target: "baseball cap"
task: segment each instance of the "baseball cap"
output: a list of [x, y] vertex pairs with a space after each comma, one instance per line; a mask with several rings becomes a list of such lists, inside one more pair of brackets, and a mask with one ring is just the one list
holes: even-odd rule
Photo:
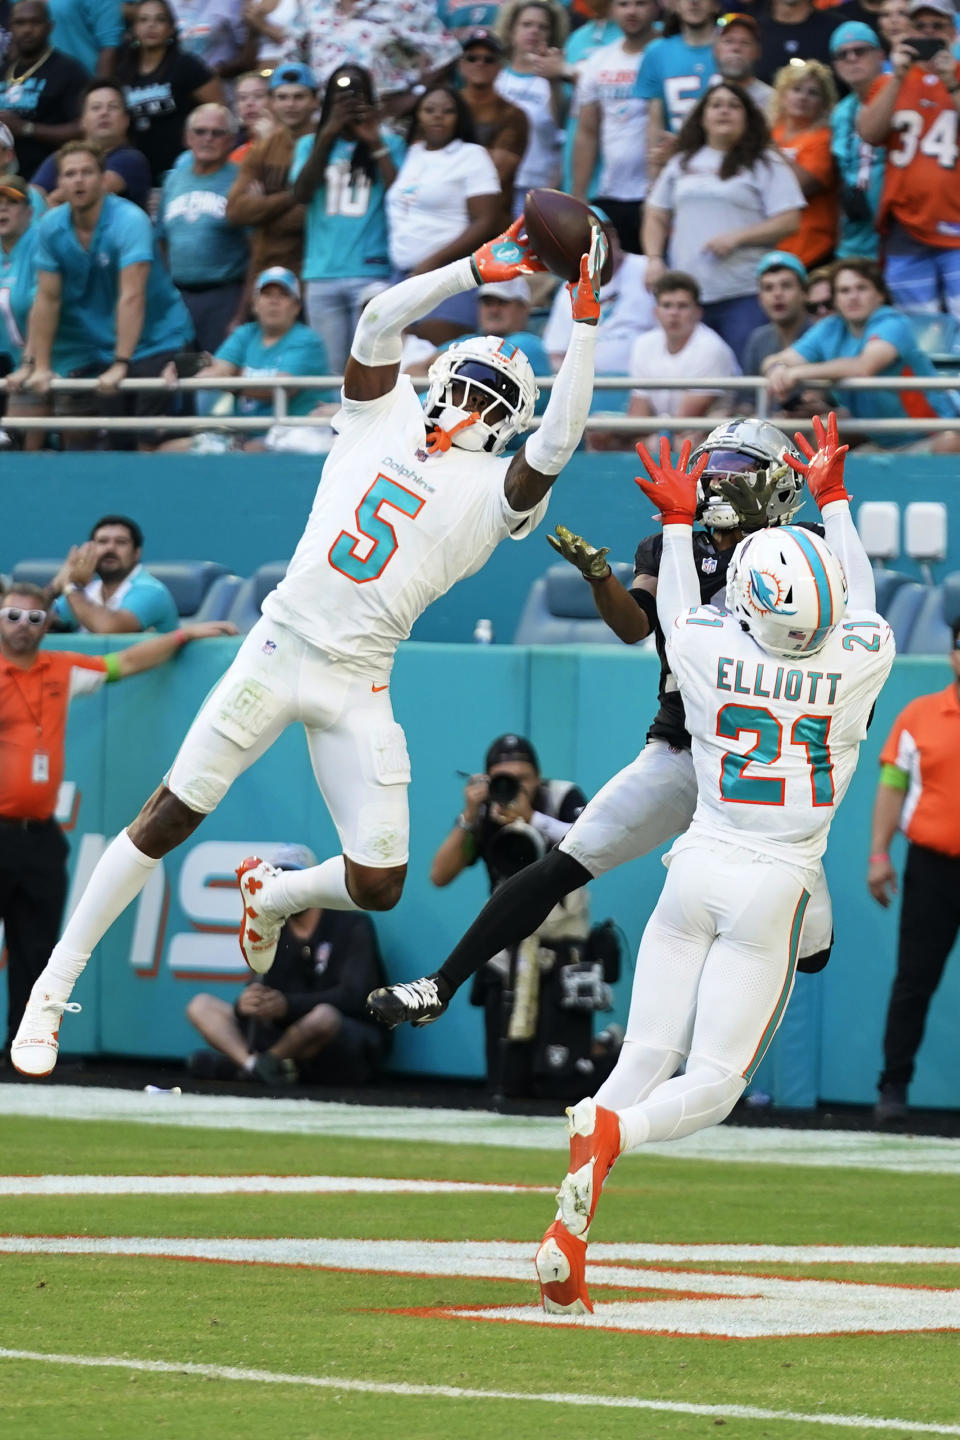
[[759, 38], [760, 32], [758, 23], [753, 15], [740, 11], [724, 13], [717, 18], [716, 27], [720, 33], [736, 25], [740, 25], [749, 30], [755, 38]]
[[924, 10], [933, 11], [948, 17], [953, 21], [956, 17], [956, 12], [952, 0], [911, 0], [908, 9], [908, 14], [914, 14]]
[[0, 146], [7, 149], [15, 150], [15, 142], [14, 137], [8, 126], [0, 121]]
[[0, 194], [23, 204], [30, 200], [28, 184], [21, 176], [14, 174], [0, 175]]
[[503, 55], [503, 45], [500, 39], [493, 31], [486, 28], [476, 28], [461, 43], [464, 52], [472, 47], [482, 46], [497, 56]]
[[791, 270], [806, 284], [808, 277], [806, 268], [798, 256], [786, 251], [774, 250], [763, 255], [758, 263], [756, 272], [758, 279], [771, 270], [777, 268], [787, 268]]
[[484, 764], [485, 772], [489, 772], [494, 765], [507, 761], [523, 761], [529, 763], [539, 772], [540, 766], [536, 752], [530, 741], [516, 733], [507, 733], [494, 740], [487, 751]]
[[288, 843], [277, 846], [274, 850], [271, 863], [280, 870], [301, 870], [313, 867], [317, 863], [315, 855], [310, 848], [304, 845]]
[[290, 84], [303, 86], [313, 91], [317, 91], [317, 84], [312, 71], [307, 65], [299, 62], [292, 62], [279, 65], [273, 72], [270, 79], [269, 86], [271, 91], [285, 84]]
[[514, 301], [519, 301], [528, 305], [532, 305], [532, 295], [529, 284], [524, 277], [519, 276], [508, 280], [490, 282], [480, 287], [477, 292], [478, 298], [497, 298]]
[[300, 284], [294, 273], [285, 267], [273, 266], [260, 273], [255, 282], [255, 291], [258, 295], [267, 284], [278, 284], [299, 300], [301, 296]]
[[829, 49], [831, 55], [836, 55], [838, 51], [847, 45], [856, 43], [861, 44], [866, 44], [872, 47], [881, 48], [880, 41], [875, 31], [866, 23], [859, 21], [846, 21], [838, 26], [831, 36]]

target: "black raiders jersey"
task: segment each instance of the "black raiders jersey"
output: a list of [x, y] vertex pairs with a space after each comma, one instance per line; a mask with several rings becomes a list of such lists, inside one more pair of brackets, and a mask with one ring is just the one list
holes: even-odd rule
[[[667, 664], [663, 632], [658, 619], [653, 632], [661, 669], [658, 692], [659, 709], [647, 733], [646, 740], [661, 739], [678, 748], [690, 748], [690, 738], [685, 726], [684, 708], [677, 683]], [[707, 605], [719, 597], [718, 604], [722, 605], [729, 561], [736, 547], [717, 549], [709, 532], [695, 529], [692, 538], [694, 560], [700, 586], [700, 602]], [[635, 550], [634, 575], [658, 577], [662, 556], [663, 542], [662, 533], [658, 532], [643, 539]], [[795, 521], [800, 528], [810, 529], [823, 536], [823, 525]]]

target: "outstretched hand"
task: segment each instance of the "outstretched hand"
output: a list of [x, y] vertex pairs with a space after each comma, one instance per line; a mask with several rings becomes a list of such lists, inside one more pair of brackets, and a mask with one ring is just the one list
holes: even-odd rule
[[732, 474], [715, 482], [715, 488], [732, 507], [738, 516], [740, 527], [747, 535], [766, 527], [769, 502], [787, 475], [786, 467], [775, 465], [767, 476], [758, 478], [754, 486], [747, 474]]
[[557, 525], [555, 535], [547, 534], [546, 539], [553, 549], [564, 559], [576, 567], [587, 580], [596, 582], [604, 580], [611, 574], [611, 568], [606, 558], [609, 552], [608, 547], [595, 547], [583, 538], [562, 525]]
[[569, 283], [567, 287], [570, 294], [574, 321], [594, 325], [598, 323], [600, 315], [600, 300], [601, 274], [608, 255], [608, 243], [599, 222], [591, 215], [590, 220], [591, 240], [588, 252], [581, 257], [579, 279], [575, 282]]
[[508, 229], [473, 252], [471, 262], [475, 277], [482, 284], [505, 281], [523, 275], [545, 271], [547, 267], [532, 250], [529, 238], [524, 231], [524, 218], [522, 214]]
[[811, 494], [821, 510], [826, 504], [841, 500], [849, 501], [850, 497], [845, 487], [843, 475], [845, 458], [850, 446], [839, 444], [836, 414], [831, 410], [825, 427], [820, 416], [813, 416], [813, 426], [817, 447], [816, 451], [803, 434], [798, 432], [795, 436], [796, 443], [808, 460], [802, 461], [788, 454], [784, 456], [785, 462], [797, 473], [806, 478]]
[[690, 440], [683, 441], [676, 466], [672, 463], [669, 437], [661, 436], [659, 463], [655, 462], [642, 441], [636, 444], [636, 451], [650, 478], [635, 477], [635, 482], [660, 511], [663, 524], [693, 524], [696, 516], [697, 500], [697, 484], [709, 459], [707, 452], [700, 456], [690, 472], [687, 471], [692, 447]]

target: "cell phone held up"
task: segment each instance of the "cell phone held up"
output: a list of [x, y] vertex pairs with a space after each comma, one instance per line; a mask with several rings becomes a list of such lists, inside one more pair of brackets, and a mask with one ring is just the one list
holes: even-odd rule
[[913, 36], [903, 42], [916, 55], [918, 63], [927, 63], [940, 50], [949, 48], [947, 43], [938, 37], [920, 36]]

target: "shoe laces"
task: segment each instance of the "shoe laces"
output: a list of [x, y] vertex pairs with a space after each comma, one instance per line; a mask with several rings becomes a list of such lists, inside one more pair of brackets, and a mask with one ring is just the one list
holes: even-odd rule
[[397, 984], [393, 987], [393, 992], [408, 1009], [421, 1009], [440, 1004], [440, 998], [436, 983], [432, 979], [424, 978], [415, 981]]

